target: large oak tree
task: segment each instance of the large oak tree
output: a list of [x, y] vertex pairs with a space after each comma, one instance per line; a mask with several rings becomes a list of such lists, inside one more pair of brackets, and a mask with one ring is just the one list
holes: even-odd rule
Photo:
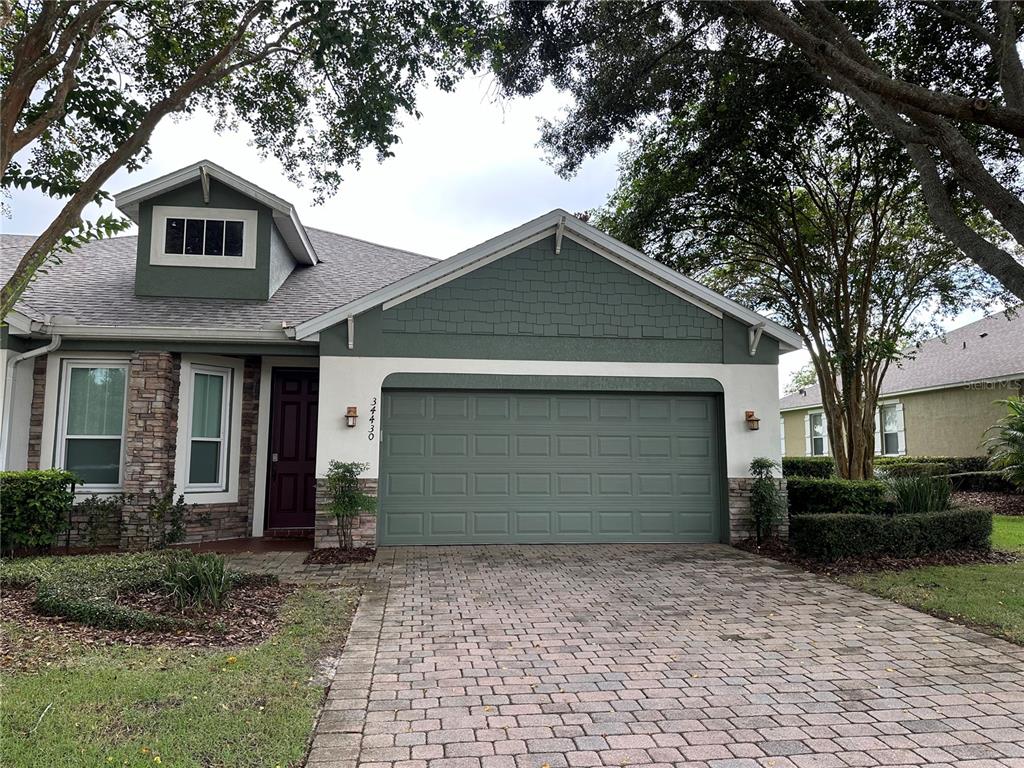
[[339, 187], [342, 166], [358, 163], [362, 151], [370, 147], [383, 157], [397, 140], [396, 130], [403, 115], [415, 114], [415, 89], [430, 78], [447, 88], [473, 59], [473, 50], [489, 14], [476, 0], [216, 0], [183, 3], [179, 0], [6, 0], [0, 3], [0, 188], [32, 186], [64, 202], [61, 210], [28, 250], [0, 292], [0, 320], [5, 317], [38, 269], [57, 254], [86, 240], [119, 231], [126, 223], [112, 216], [85, 223], [80, 218], [87, 205], [104, 199], [103, 186], [119, 168], [137, 169], [148, 155], [148, 143], [157, 125], [170, 116], [208, 110], [224, 130], [241, 121], [250, 128], [256, 148], [279, 159], [292, 179], [304, 179], [320, 197]]
[[[875, 128], [903, 149], [935, 227], [1019, 298], [1024, 298], [1024, 265], [1020, 261], [1024, 234], [1024, 71], [1020, 53], [1024, 4], [997, 0], [987, 2], [907, 0], [844, 3], [813, 0], [741, 0], [713, 3], [682, 0], [624, 3], [565, 0], [561, 2], [509, 2], [505, 10], [502, 40], [495, 50], [494, 65], [506, 93], [533, 94], [549, 79], [575, 97], [575, 105], [564, 119], [548, 125], [544, 142], [569, 173], [589, 154], [609, 146], [615, 137], [696, 107], [718, 109], [707, 83], [729, 79], [745, 82], [749, 109], [760, 117], [753, 125], [737, 120], [736, 130], [751, 130], [750, 141], [768, 141], [824, 119], [824, 106], [838, 93], [853, 101]], [[978, 209], [986, 211], [996, 227], [975, 215]]]

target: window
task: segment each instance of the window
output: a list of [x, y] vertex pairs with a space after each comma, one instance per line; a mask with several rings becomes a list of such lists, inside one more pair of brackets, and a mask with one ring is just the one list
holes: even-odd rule
[[175, 218], [167, 217], [165, 221], [164, 253], [170, 255], [193, 255], [243, 257], [243, 236], [245, 223], [241, 221], [213, 219]]
[[820, 413], [813, 413], [808, 416], [809, 427], [810, 455], [819, 456], [827, 455], [827, 429], [824, 414]]
[[159, 266], [175, 266], [252, 269], [256, 267], [256, 235], [258, 215], [257, 210], [224, 209], [205, 207], [154, 206], [152, 210], [152, 229], [150, 263]]
[[58, 463], [67, 470], [75, 473], [83, 486], [114, 489], [120, 487], [127, 374], [127, 365], [75, 362], [66, 362], [62, 378], [62, 396], [61, 433], [58, 448]]
[[227, 484], [226, 472], [227, 462], [231, 383], [231, 370], [210, 367], [192, 366], [192, 376], [189, 439], [186, 487], [190, 490], [225, 491]]
[[879, 430], [881, 437], [880, 444], [875, 444], [883, 455], [899, 455], [903, 453], [904, 428], [902, 404], [898, 403], [882, 404], [879, 409]]
[[786, 456], [785, 419], [784, 417], [780, 417], [780, 456]]

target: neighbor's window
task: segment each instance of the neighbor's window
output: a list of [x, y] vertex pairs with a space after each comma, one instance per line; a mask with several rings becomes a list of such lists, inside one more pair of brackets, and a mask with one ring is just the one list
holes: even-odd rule
[[76, 474], [82, 484], [88, 486], [115, 488], [120, 487], [127, 372], [127, 365], [116, 365], [70, 362], [66, 364], [63, 378], [61, 433], [59, 463], [66, 469]]
[[196, 255], [241, 257], [243, 253], [244, 229], [244, 222], [233, 220], [183, 218], [169, 218], [165, 219], [164, 253], [171, 255]]
[[809, 415], [811, 455], [817, 456], [826, 455], [827, 443], [827, 438], [824, 413], [814, 413]]
[[901, 404], [888, 404], [880, 407], [881, 448], [883, 455], [900, 455], [900, 434], [903, 430], [903, 416]]
[[226, 490], [226, 479], [231, 370], [194, 366], [192, 370], [192, 392], [187, 487], [192, 490]]

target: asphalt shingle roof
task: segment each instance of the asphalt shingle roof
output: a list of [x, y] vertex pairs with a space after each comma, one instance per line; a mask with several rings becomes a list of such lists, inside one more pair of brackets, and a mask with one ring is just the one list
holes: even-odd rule
[[[889, 366], [880, 393], [885, 395], [924, 389], [964, 384], [969, 382], [1024, 375], [1024, 309], [1018, 308], [1016, 317], [1011, 319], [1006, 312], [997, 313], [937, 337], [926, 340], [917, 348], [912, 347], [907, 351], [913, 356], [898, 365]], [[794, 393], [780, 399], [780, 408], [784, 410], [821, 405], [820, 388], [816, 385], [805, 389], [806, 394]]]
[[[296, 324], [369, 293], [436, 262], [433, 258], [317, 229], [306, 228], [321, 262], [315, 266], [298, 266], [268, 301], [135, 296], [134, 286], [137, 237], [128, 236], [93, 242], [62, 257], [62, 264], [54, 266], [31, 285], [16, 309], [36, 320], [48, 315], [72, 318], [76, 324], [90, 326], [149, 326], [258, 330]], [[0, 278], [6, 279], [35, 237], [22, 235], [0, 235]]]

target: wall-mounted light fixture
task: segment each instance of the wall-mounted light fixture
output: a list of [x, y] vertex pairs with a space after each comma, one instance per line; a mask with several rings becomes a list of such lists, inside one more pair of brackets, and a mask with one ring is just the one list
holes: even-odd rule
[[759, 429], [760, 419], [755, 414], [754, 410], [747, 410], [745, 413], [745, 421], [749, 430], [756, 431]]
[[348, 406], [346, 412], [345, 418], [347, 427], [355, 427], [357, 418], [357, 406]]

